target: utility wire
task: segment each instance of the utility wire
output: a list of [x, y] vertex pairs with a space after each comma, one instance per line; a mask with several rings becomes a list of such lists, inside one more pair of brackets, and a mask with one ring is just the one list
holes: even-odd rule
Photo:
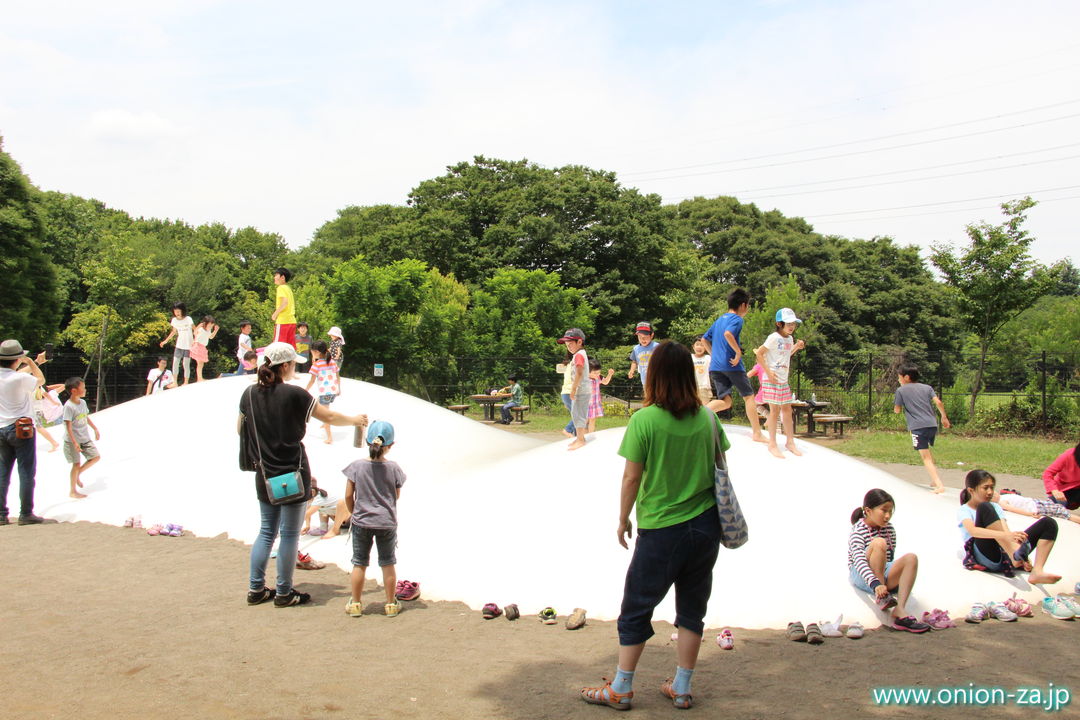
[[[980, 210], [991, 209], [985, 205], [980, 205], [974, 207], [918, 213], [876, 217], [870, 218], [851, 218], [843, 220], [827, 221], [831, 225], [858, 222], [876, 222], [885, 220], [911, 218], [950, 214], [954, 214], [976, 212]], [[1080, 199], [1080, 195], [1073, 195], [1058, 198], [1046, 199], [1041, 199], [1038, 201], [1039, 205], [1068, 200]]]
[[1062, 186], [1031, 191], [1015, 192], [988, 196], [910, 205], [862, 210], [820, 214], [815, 215], [816, 218], [835, 217], [869, 213], [911, 209], [926, 207], [931, 207], [968, 202], [974, 202], [1004, 198], [1032, 196], [1042, 193], [1054, 192], [1061, 190], [1071, 190], [1080, 188], [1079, 184], [1069, 186]]

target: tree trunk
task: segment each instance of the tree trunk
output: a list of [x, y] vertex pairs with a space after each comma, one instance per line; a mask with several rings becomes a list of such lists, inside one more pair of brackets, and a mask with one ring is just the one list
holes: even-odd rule
[[973, 419], [975, 414], [976, 399], [981, 389], [981, 384], [984, 371], [986, 358], [988, 350], [988, 342], [980, 342], [980, 351], [979, 362], [974, 382], [972, 387], [969, 408], [969, 421]]
[[97, 383], [95, 403], [95, 412], [99, 412], [103, 396], [104, 386], [104, 377], [102, 369], [103, 342], [106, 334], [110, 312], [107, 310], [106, 314], [103, 320], [101, 335], [99, 337], [97, 352]]

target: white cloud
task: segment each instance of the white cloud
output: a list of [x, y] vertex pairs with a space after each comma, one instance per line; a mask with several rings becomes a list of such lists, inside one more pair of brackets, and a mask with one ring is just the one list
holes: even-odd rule
[[90, 139], [108, 141], [141, 142], [174, 138], [182, 135], [182, 131], [176, 124], [152, 111], [136, 112], [120, 108], [112, 108], [93, 112], [88, 119], [86, 130]]

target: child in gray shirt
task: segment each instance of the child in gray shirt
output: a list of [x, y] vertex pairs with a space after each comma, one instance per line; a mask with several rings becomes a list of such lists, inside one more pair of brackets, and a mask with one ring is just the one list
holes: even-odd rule
[[937, 417], [934, 411], [934, 404], [940, 412], [943, 428], [951, 427], [944, 405], [931, 386], [917, 382], [920, 374], [916, 365], [906, 363], [898, 369], [898, 380], [901, 386], [895, 391], [894, 402], [894, 413], [904, 412], [907, 426], [911, 436], [914, 449], [919, 452], [931, 480], [931, 489], [938, 494], [943, 493], [945, 489], [938, 475], [937, 468], [930, 449], [934, 444], [937, 432]]

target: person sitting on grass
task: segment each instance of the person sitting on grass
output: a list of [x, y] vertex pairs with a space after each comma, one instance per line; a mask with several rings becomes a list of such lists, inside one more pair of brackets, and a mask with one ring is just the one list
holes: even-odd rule
[[[66, 430], [63, 449], [65, 458], [72, 466], [70, 473], [70, 497], [78, 499], [86, 498], [85, 494], [78, 492], [77, 488], [84, 487], [80, 476], [88, 469], [99, 461], [100, 457], [98, 450], [90, 439], [88, 427], [93, 428], [96, 440], [100, 440], [100, 432], [89, 416], [88, 404], [82, 399], [85, 395], [85, 384], [81, 377], [71, 377], [65, 383], [65, 389], [70, 396], [65, 404], [63, 416]], [[81, 464], [79, 456], [84, 456], [87, 460]]]
[[932, 628], [908, 613], [906, 607], [918, 571], [918, 558], [910, 552], [895, 560], [896, 532], [890, 521], [895, 509], [895, 502], [890, 494], [884, 490], [875, 488], [866, 493], [861, 507], [855, 509], [851, 516], [852, 527], [848, 542], [848, 561], [850, 581], [858, 589], [870, 594], [881, 611], [891, 611], [891, 628], [916, 633], [924, 633]]
[[910, 433], [914, 449], [919, 452], [930, 479], [933, 492], [939, 494], [946, 490], [939, 477], [931, 449], [934, 444], [937, 432], [937, 419], [932, 404], [936, 406], [940, 414], [943, 427], [947, 429], [951, 427], [944, 405], [931, 386], [919, 382], [919, 371], [917, 366], [909, 363], [901, 366], [898, 371], [898, 380], [901, 386], [895, 391], [894, 402], [894, 414], [904, 412], [907, 428]]
[[[965, 487], [960, 496], [961, 506], [957, 513], [958, 523], [966, 554], [965, 566], [1011, 576], [1017, 569], [1029, 572], [1028, 582], [1032, 584], [1055, 584], [1062, 576], [1046, 572], [1044, 566], [1057, 538], [1058, 526], [1054, 518], [1042, 517], [1023, 531], [1013, 531], [1008, 527], [1002, 507], [993, 501], [996, 480], [992, 474], [984, 470], [977, 469], [969, 472], [965, 478]], [[1028, 556], [1035, 551], [1035, 562], [1031, 563]]]

